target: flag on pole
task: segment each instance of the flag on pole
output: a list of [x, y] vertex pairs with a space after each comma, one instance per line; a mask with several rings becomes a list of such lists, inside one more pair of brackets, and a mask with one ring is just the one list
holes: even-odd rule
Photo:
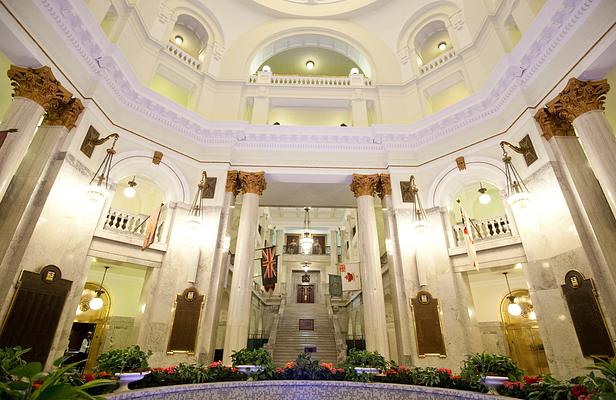
[[463, 227], [463, 234], [470, 262], [471, 267], [478, 271], [479, 267], [475, 245], [475, 242], [472, 229], [472, 224], [464, 208], [459, 200], [457, 200], [458, 204], [460, 205], [460, 209]]
[[150, 247], [150, 245], [154, 243], [155, 238], [161, 211], [163, 204], [159, 205], [148, 218], [148, 223], [146, 227], [146, 230], [143, 244], [141, 249], [142, 251]]
[[361, 282], [359, 270], [359, 263], [340, 263], [339, 266], [340, 274], [342, 278], [342, 291], [350, 291], [361, 290]]
[[341, 297], [342, 295], [342, 277], [339, 275], [329, 274], [329, 288], [330, 296], [337, 297]]
[[263, 286], [266, 291], [273, 291], [277, 282], [277, 266], [278, 256], [275, 255], [276, 247], [272, 246], [261, 249], [262, 251], [261, 265], [262, 279]]

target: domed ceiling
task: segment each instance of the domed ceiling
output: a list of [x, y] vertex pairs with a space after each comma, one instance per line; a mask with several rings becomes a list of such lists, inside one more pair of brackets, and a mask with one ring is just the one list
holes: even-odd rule
[[318, 17], [337, 16], [363, 9], [372, 5], [381, 5], [391, 0], [251, 0], [256, 4], [278, 12], [294, 16], [313, 17]]

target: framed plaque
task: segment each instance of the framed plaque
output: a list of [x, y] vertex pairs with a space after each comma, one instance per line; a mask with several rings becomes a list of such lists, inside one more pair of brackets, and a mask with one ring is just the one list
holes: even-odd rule
[[190, 286], [180, 294], [176, 296], [175, 309], [171, 331], [166, 353], [195, 353], [196, 341], [198, 332], [201, 309], [204, 301], [204, 296], [199, 294], [196, 288]]
[[425, 291], [420, 291], [415, 298], [411, 298], [411, 303], [415, 324], [417, 347], [419, 357], [424, 357], [430, 355], [445, 357], [446, 353], [440, 319], [438, 299], [433, 298], [429, 292]]

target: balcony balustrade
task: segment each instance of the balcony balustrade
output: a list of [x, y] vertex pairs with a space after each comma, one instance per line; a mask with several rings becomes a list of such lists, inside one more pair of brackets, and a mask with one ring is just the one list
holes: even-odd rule
[[168, 43], [165, 47], [166, 51], [170, 54], [184, 63], [198, 71], [200, 71], [202, 64], [199, 60], [184, 51], [172, 43]]
[[420, 75], [425, 74], [434, 70], [445, 64], [454, 58], [455, 58], [456, 54], [454, 49], [451, 49], [428, 63], [419, 67], [419, 71]]
[[290, 75], [276, 75], [269, 73], [258, 72], [258, 74], [254, 74], [249, 77], [248, 83], [253, 84], [263, 84], [279, 86], [285, 86], [322, 87], [374, 87], [373, 82], [361, 74], [357, 74], [348, 76], [312, 76]]
[[[313, 247], [309, 253], [304, 253], [299, 246], [291, 246], [283, 245], [283, 254], [294, 255], [331, 255], [331, 246], [318, 247]], [[336, 250], [338, 255], [341, 255], [341, 247], [337, 245]]]
[[[134, 214], [115, 209], [110, 209], [107, 214], [102, 227], [103, 230], [121, 234], [135, 238], [144, 238], [148, 224], [147, 220], [149, 216], [144, 214]], [[159, 219], [156, 231], [155, 242], [161, 242], [162, 233], [165, 220], [164, 217], [164, 210], [163, 210]]]
[[[473, 230], [473, 235], [476, 242], [495, 239], [512, 236], [510, 225], [507, 216], [498, 216], [480, 220], [472, 220], [474, 225]], [[457, 246], [463, 246], [465, 241], [464, 236], [464, 227], [462, 223], [459, 223], [453, 226], [454, 236]]]

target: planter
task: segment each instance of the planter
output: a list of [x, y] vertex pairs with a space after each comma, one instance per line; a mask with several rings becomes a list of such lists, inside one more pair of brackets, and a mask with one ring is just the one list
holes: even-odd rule
[[128, 383], [136, 381], [142, 379], [146, 375], [150, 373], [150, 371], [143, 371], [145, 372], [122, 373], [116, 373], [115, 376], [118, 377], [120, 385], [116, 392], [127, 391], [128, 389]]
[[250, 375], [264, 371], [264, 367], [260, 365], [238, 365], [235, 367], [239, 370], [238, 371], [247, 375]]
[[374, 375], [379, 374], [380, 370], [376, 368], [362, 367], [354, 367], [355, 372], [358, 374], [370, 374]]
[[491, 376], [489, 375], [482, 378], [481, 381], [489, 390], [488, 394], [498, 394], [497, 389], [501, 387], [505, 381], [509, 380], [508, 377], [496, 376]]

